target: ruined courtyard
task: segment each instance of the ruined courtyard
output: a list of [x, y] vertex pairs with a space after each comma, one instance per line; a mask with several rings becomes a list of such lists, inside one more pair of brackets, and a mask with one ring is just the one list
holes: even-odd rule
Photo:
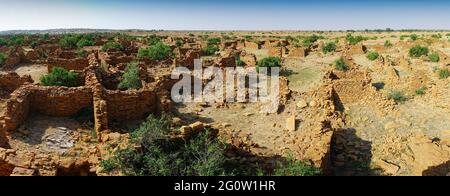
[[[426, 31], [414, 32], [309, 32], [268, 31], [264, 32], [174, 32], [163, 31], [54, 35], [0, 35], [0, 61], [0, 175], [57, 176], [71, 175], [90, 176], [125, 175], [121, 170], [107, 171], [101, 164], [130, 141], [133, 130], [149, 116], [169, 116], [171, 129], [179, 130], [170, 137], [174, 140], [187, 141], [194, 135], [209, 129], [218, 133], [214, 136], [230, 146], [225, 156], [238, 160], [244, 167], [272, 170], [275, 162], [288, 156], [320, 169], [322, 175], [352, 176], [357, 175], [433, 175], [444, 176], [450, 173], [450, 33]], [[181, 66], [193, 69], [195, 59], [202, 59], [203, 67], [214, 66], [224, 69], [228, 67], [263, 67], [265, 58], [277, 61], [281, 70], [279, 104], [274, 113], [259, 112], [267, 105], [258, 102], [230, 103], [223, 102], [175, 103], [171, 97], [171, 90], [177, 80], [171, 79], [172, 70]], [[53, 72], [56, 67], [77, 75], [77, 79], [70, 86], [44, 85], [41, 78]], [[120, 86], [132, 64], [135, 68], [140, 86], [134, 89], [125, 89]], [[160, 47], [170, 55], [154, 58], [150, 49]], [[72, 45], [69, 39], [79, 39]]]

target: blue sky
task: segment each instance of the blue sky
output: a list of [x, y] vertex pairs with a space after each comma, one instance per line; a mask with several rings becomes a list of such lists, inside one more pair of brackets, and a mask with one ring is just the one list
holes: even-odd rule
[[325, 0], [296, 0], [250, 0], [246, 1], [232, 0], [215, 1], [197, 0], [167, 0], [163, 1], [151, 0], [146, 1], [140, 0], [0, 0], [2, 11], [0, 18], [0, 30], [42, 29], [59, 28], [96, 28], [119, 29], [154, 29], [177, 30], [332, 30], [389, 28], [402, 29], [409, 28], [432, 29], [450, 29], [450, 2], [442, 0], [429, 0], [425, 1], [411, 0], [398, 0], [394, 1], [382, 0], [343, 0], [339, 1]]

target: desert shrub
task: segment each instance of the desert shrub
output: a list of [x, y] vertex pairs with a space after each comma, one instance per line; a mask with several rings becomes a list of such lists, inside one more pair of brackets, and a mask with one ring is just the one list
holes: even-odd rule
[[435, 39], [441, 39], [442, 37], [442, 35], [440, 34], [433, 34], [431, 37]]
[[181, 47], [184, 43], [183, 40], [179, 39], [177, 39], [175, 44], [177, 47]]
[[424, 86], [421, 87], [415, 90], [415, 94], [418, 95], [424, 95], [426, 92], [427, 88]]
[[349, 33], [346, 37], [347, 42], [351, 45], [355, 45], [363, 41], [365, 41], [369, 39], [367, 38], [362, 36], [358, 36], [354, 37], [354, 36], [350, 34]]
[[218, 46], [214, 45], [208, 45], [204, 48], [203, 49], [203, 53], [208, 56], [210, 55], [214, 55], [218, 50], [219, 52], [219, 50]]
[[193, 33], [189, 33], [190, 38], [191, 37], [194, 37], [194, 34]]
[[245, 35], [244, 38], [245, 40], [249, 41], [253, 39], [254, 38], [250, 35]]
[[121, 81], [118, 85], [118, 88], [124, 90], [138, 89], [142, 88], [142, 84], [139, 75], [139, 69], [138, 64], [134, 62], [135, 63], [131, 63], [127, 64], [127, 67], [125, 72]]
[[77, 47], [77, 45], [78, 41], [79, 41], [77, 36], [73, 35], [65, 35], [64, 37], [60, 39], [59, 44], [59, 46], [63, 48], [67, 48], [68, 49]]
[[149, 47], [148, 50], [148, 55], [150, 58], [151, 59], [157, 61], [164, 60], [170, 57], [172, 51], [170, 47], [161, 42], [159, 42], [154, 45]]
[[405, 96], [403, 92], [399, 91], [391, 91], [388, 95], [388, 99], [394, 100], [397, 103], [405, 103], [403, 102], [407, 101], [407, 97]]
[[39, 37], [41, 40], [46, 41], [50, 39], [50, 35], [47, 33], [43, 34], [40, 34]]
[[375, 51], [370, 51], [366, 56], [369, 60], [373, 61], [377, 59], [379, 57], [379, 53]]
[[25, 37], [22, 35], [13, 35], [10, 40], [10, 44], [15, 46], [19, 46], [24, 44]]
[[336, 43], [332, 42], [330, 42], [326, 43], [323, 47], [322, 50], [325, 54], [329, 52], [333, 52], [336, 51]]
[[318, 36], [314, 34], [310, 36], [309, 36], [305, 38], [304, 38], [303, 42], [303, 46], [308, 47], [312, 46], [312, 44], [314, 44], [317, 40], [325, 38], [322, 36]]
[[440, 79], [446, 79], [450, 77], [450, 71], [447, 67], [447, 69], [442, 69], [438, 70], [438, 74]]
[[262, 59], [257, 63], [258, 67], [269, 67], [267, 68], [276, 67], [280, 67], [281, 65], [281, 59], [278, 57], [267, 57]]
[[0, 39], [0, 47], [5, 46], [9, 45], [7, 44], [9, 43], [5, 40], [1, 38]]
[[[110, 159], [101, 162], [101, 165], [105, 171], [120, 170], [124, 175], [143, 176], [206, 176], [229, 175], [235, 175], [235, 169], [230, 168], [233, 162], [224, 155], [225, 145], [215, 137], [211, 136], [211, 132], [207, 130], [203, 131], [189, 140], [182, 144], [170, 139], [168, 135], [174, 131], [170, 127], [169, 119], [163, 115], [159, 118], [151, 115], [147, 119], [140, 127], [131, 133], [131, 139], [127, 148], [116, 151]], [[135, 148], [135, 146], [140, 146], [140, 148]]]
[[7, 55], [3, 53], [0, 53], [0, 65], [4, 63], [7, 59]]
[[429, 55], [429, 60], [432, 62], [439, 62], [440, 61], [440, 57], [438, 53], [433, 53]]
[[40, 80], [42, 85], [47, 86], [62, 86], [73, 87], [77, 86], [78, 80], [78, 74], [71, 71], [70, 72], [63, 68], [57, 67], [53, 67], [50, 74], [43, 76], [42, 76]]
[[148, 48], [139, 48], [138, 52], [137, 57], [140, 58], [148, 57]]
[[448, 37], [450, 37], [450, 33], [449, 33], [445, 35]]
[[38, 46], [38, 42], [37, 41], [33, 41], [30, 43], [30, 47], [34, 49]]
[[273, 175], [276, 176], [316, 176], [321, 174], [321, 170], [320, 169], [309, 164], [307, 164], [302, 161], [294, 159], [292, 155], [289, 155], [284, 163], [280, 162], [278, 162], [276, 167], [274, 170]]
[[91, 40], [85, 39], [87, 38], [83, 38], [79, 40], [76, 45], [77, 45], [78, 49], [79, 48], [86, 46], [92, 46], [96, 44]]
[[386, 40], [384, 44], [385, 47], [388, 48], [393, 46], [393, 44], [388, 40]]
[[88, 56], [88, 52], [85, 50], [80, 49], [76, 51], [76, 56], [80, 58], [84, 58]]
[[428, 53], [429, 51], [427, 47], [419, 46], [421, 45], [417, 45], [413, 47], [409, 50], [409, 54], [411, 57], [415, 57], [417, 58], [419, 57], [428, 55]]
[[102, 46], [101, 50], [104, 52], [109, 50], [112, 49], [123, 50], [123, 46], [119, 43], [111, 41], [109, 42], [108, 42]]
[[345, 62], [343, 58], [341, 58], [335, 61], [335, 69], [339, 71], [345, 71], [349, 70], [349, 67]]
[[216, 45], [220, 43], [221, 41], [221, 39], [216, 37], [214, 38], [209, 38], [207, 41], [208, 45]]
[[410, 36], [408, 35], [401, 35], [400, 37], [400, 41], [401, 39], [402, 41], [406, 38]]
[[411, 40], [416, 41], [418, 39], [418, 35], [414, 34], [413, 34], [411, 35], [410, 36]]
[[148, 39], [147, 40], [149, 46], [151, 46], [155, 45], [160, 42], [161, 42], [161, 38], [160, 38], [155, 35], [150, 35]]

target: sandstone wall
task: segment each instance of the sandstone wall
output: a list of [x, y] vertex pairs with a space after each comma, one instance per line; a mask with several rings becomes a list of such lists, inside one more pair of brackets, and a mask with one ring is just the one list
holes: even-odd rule
[[76, 70], [80, 71], [84, 69], [89, 66], [89, 62], [87, 58], [78, 58], [72, 59], [58, 58], [54, 58], [50, 57], [47, 62], [48, 66], [48, 72], [51, 72], [52, 68], [55, 67], [61, 67], [66, 69], [67, 70]]
[[30, 97], [30, 111], [52, 116], [65, 117], [73, 116], [77, 114], [81, 109], [93, 106], [92, 103], [93, 96], [91, 88], [85, 87], [68, 88], [66, 87], [38, 87], [32, 90]]
[[33, 83], [33, 81], [30, 76], [25, 76], [21, 77], [15, 72], [8, 72], [4, 73], [0, 73], [0, 88], [10, 92], [12, 92], [17, 89], [21, 86], [26, 83]]
[[108, 120], [118, 121], [138, 119], [143, 119], [147, 117], [151, 113], [157, 113], [157, 98], [156, 93], [152, 90], [144, 89], [139, 91], [115, 91], [107, 90], [105, 97], [107, 105]]

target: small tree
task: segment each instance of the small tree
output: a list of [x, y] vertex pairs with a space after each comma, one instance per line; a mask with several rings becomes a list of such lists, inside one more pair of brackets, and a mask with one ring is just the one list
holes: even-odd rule
[[9, 45], [8, 44], [8, 42], [1, 38], [0, 39], [0, 47], [5, 46]]
[[104, 51], [104, 52], [110, 50], [108, 49], [112, 49], [123, 50], [123, 46], [119, 43], [110, 41], [103, 45], [101, 50]]
[[344, 71], [344, 72], [348, 70], [349, 70], [349, 66], [346, 64], [343, 58], [341, 58], [335, 61], [335, 66], [336, 70], [340, 71]]
[[219, 52], [219, 48], [215, 45], [208, 45], [204, 48], [203, 49], [203, 53], [208, 56], [210, 55], [214, 55], [218, 50]]
[[138, 63], [134, 62], [135, 63], [129, 63], [127, 66], [126, 71], [123, 76], [123, 78], [119, 84], [118, 87], [120, 89], [129, 90], [134, 89], [138, 89], [142, 88], [142, 84], [140, 79], [139, 76], [139, 72]]
[[0, 65], [4, 63], [7, 59], [7, 55], [3, 53], [0, 53]]
[[419, 46], [421, 45], [418, 45], [414, 46], [414, 47], [410, 49], [409, 54], [412, 57], [419, 58], [419, 57], [428, 55], [428, 53], [429, 51], [427, 47]]
[[322, 50], [325, 54], [329, 52], [333, 52], [336, 51], [336, 43], [334, 42], [329, 42], [327, 43], [326, 43], [324, 47], [323, 46]]
[[84, 38], [80, 40], [77, 42], [77, 47], [80, 48], [84, 47], [85, 46], [93, 46], [95, 43], [92, 41]]
[[440, 57], [438, 53], [433, 53], [429, 55], [429, 60], [432, 62], [439, 62], [440, 61]]
[[281, 65], [281, 59], [278, 57], [268, 57], [263, 59], [262, 59], [257, 63], [258, 67], [265, 67], [269, 68], [276, 67], [280, 67]]
[[410, 36], [411, 40], [416, 41], [418, 39], [418, 35], [414, 34], [413, 34]]
[[369, 51], [366, 57], [370, 60], [373, 61], [379, 57], [379, 56], [378, 52], [374, 51], [370, 51], [370, 53]]
[[207, 41], [209, 46], [210, 45], [215, 45], [220, 44], [221, 40], [222, 39], [215, 37], [217, 38], [209, 38]]
[[60, 47], [64, 48], [69, 49], [77, 47], [78, 39], [75, 35], [65, 35], [61, 40], [60, 38], [59, 45]]
[[153, 60], [157, 61], [164, 60], [170, 57], [172, 51], [170, 47], [161, 42], [159, 42], [149, 48], [148, 49], [148, 56]]
[[78, 82], [78, 74], [73, 72], [70, 72], [63, 68], [59, 67], [53, 67], [50, 74], [41, 77], [41, 84], [45, 86], [62, 86], [73, 87], [77, 86]]

